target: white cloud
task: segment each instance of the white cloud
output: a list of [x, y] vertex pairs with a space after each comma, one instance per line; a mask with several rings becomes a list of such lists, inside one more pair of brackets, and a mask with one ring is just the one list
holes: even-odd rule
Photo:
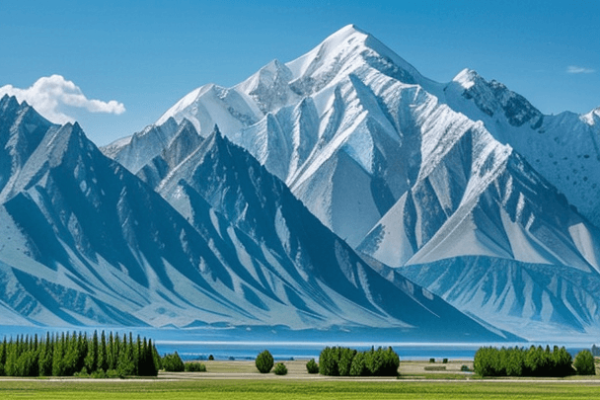
[[573, 66], [568, 66], [566, 72], [570, 74], [587, 74], [593, 73], [597, 72], [593, 69], [576, 66], [571, 65]]
[[46, 118], [55, 123], [63, 124], [69, 122], [73, 122], [74, 118], [65, 113], [64, 106], [82, 108], [93, 113], [109, 113], [118, 115], [125, 112], [125, 108], [123, 104], [114, 100], [106, 102], [94, 99], [89, 99], [83, 94], [82, 90], [71, 81], [66, 80], [62, 75], [53, 75], [49, 77], [43, 77], [39, 79], [30, 87], [26, 89], [15, 88], [11, 85], [0, 87], [0, 97], [6, 94], [14, 96], [20, 101], [25, 101], [35, 108], [38, 112]]

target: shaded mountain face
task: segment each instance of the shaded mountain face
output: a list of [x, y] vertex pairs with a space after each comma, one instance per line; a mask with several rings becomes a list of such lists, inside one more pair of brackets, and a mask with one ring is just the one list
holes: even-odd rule
[[174, 119], [169, 119], [159, 126], [155, 125], [151, 125], [129, 137], [118, 140], [110, 145], [100, 149], [105, 155], [117, 161], [133, 173], [137, 173], [142, 168], [151, 160], [156, 156], [161, 153], [171, 140], [178, 134], [180, 129], [185, 129], [185, 122], [180, 128]]
[[[26, 105], [3, 99], [11, 108], [3, 111], [0, 138], [8, 143], [25, 130], [41, 133], [36, 145], [22, 148], [13, 173], [1, 193], [0, 217], [3, 242], [0, 251], [0, 313], [14, 324], [72, 325], [193, 326], [209, 324], [287, 326], [295, 329], [372, 326], [398, 329], [407, 340], [423, 337], [486, 340], [503, 339], [429, 292], [405, 280], [394, 284], [383, 278], [360, 259], [353, 250], [312, 216], [281, 181], [271, 175], [245, 151], [229, 142], [217, 132], [202, 140], [191, 124], [180, 124], [169, 144], [140, 171], [140, 175], [153, 177], [158, 185], [147, 184], [114, 161], [104, 156], [85, 136], [79, 125], [53, 126]], [[150, 167], [164, 166], [164, 178]], [[39, 121], [42, 127], [35, 127], [31, 121]]]
[[[103, 156], [76, 124], [50, 129], [30, 154], [23, 153], [23, 165], [2, 193], [2, 219], [7, 238], [0, 253], [4, 277], [3, 284], [10, 289], [3, 300], [7, 306], [32, 322], [55, 325], [68, 324], [94, 324], [161, 325], [168, 323], [183, 324], [199, 319], [210, 321], [251, 321], [253, 305], [237, 295], [233, 282], [239, 279], [235, 273], [245, 274], [236, 258], [218, 258], [219, 249], [225, 252], [229, 249], [217, 236], [211, 240], [202, 236], [178, 213], [154, 191], [117, 163]], [[20, 131], [19, 120], [10, 129], [1, 131], [2, 138]]]
[[597, 325], [600, 281], [597, 273], [575, 269], [569, 266], [527, 263], [492, 257], [480, 257], [464, 256], [423, 264], [413, 265], [402, 268], [402, 275], [422, 284], [468, 314], [488, 321], [493, 319], [495, 326], [533, 339], [541, 337], [558, 342], [583, 336], [598, 336]]
[[[231, 143], [216, 129], [195, 151], [167, 173], [166, 178], [156, 186], [156, 190], [202, 233], [216, 216], [205, 213], [207, 202], [218, 215], [231, 223], [234, 227], [220, 233], [236, 243], [237, 251], [246, 262], [247, 270], [265, 284], [265, 288], [285, 302], [291, 301], [299, 309], [298, 316], [306, 323], [325, 316], [335, 310], [337, 316], [329, 315], [328, 320], [343, 318], [349, 323], [376, 324], [385, 326], [395, 319], [402, 322], [399, 326], [409, 335], [413, 335], [407, 326], [418, 327], [419, 331], [429, 332], [436, 326], [445, 325], [444, 330], [452, 336], [466, 334], [468, 325], [468, 335], [483, 336], [485, 330], [430, 293], [404, 279], [393, 284], [374, 271], [345, 243], [331, 232], [296, 199], [285, 184], [271, 174], [246, 151]], [[157, 165], [160, 159], [171, 158], [168, 150], [149, 165]], [[329, 311], [326, 315], [321, 310], [325, 305]], [[384, 318], [390, 321], [375, 322]]]
[[[164, 114], [156, 125], [187, 120], [205, 137], [217, 123], [227, 139], [247, 150], [263, 166], [282, 181], [323, 224], [366, 257], [394, 267], [410, 266], [410, 277], [462, 309], [465, 305], [415, 272], [415, 267], [432, 264], [471, 272], [468, 262], [444, 263], [462, 257], [490, 257], [495, 265], [507, 262], [521, 272], [523, 265], [547, 265], [557, 279], [567, 279], [571, 271], [582, 271], [595, 281], [598, 269], [600, 200], [595, 195], [600, 175], [598, 147], [600, 118], [597, 110], [581, 116], [569, 113], [552, 116], [543, 115], [530, 102], [497, 81], [488, 82], [471, 70], [462, 71], [451, 83], [441, 84], [429, 80], [375, 38], [351, 25], [337, 32], [304, 56], [285, 64], [274, 61], [243, 82], [229, 89], [210, 84], [191, 92]], [[599, 323], [583, 314], [593, 315], [599, 304], [591, 299], [567, 317], [555, 319], [566, 328], [580, 324], [578, 331], [591, 332]], [[479, 313], [469, 307], [468, 312], [492, 324], [506, 320], [510, 312], [504, 307], [492, 312], [481, 305]], [[534, 314], [520, 313], [511, 323], [514, 328], [527, 323]], [[568, 309], [566, 297], [559, 296], [550, 310]], [[533, 295], [531, 286], [526, 285], [521, 303]], [[474, 275], [472, 284], [481, 289], [485, 284]], [[518, 279], [506, 283], [507, 290], [518, 283]], [[573, 284], [573, 292], [585, 289]]]
[[507, 143], [523, 156], [540, 174], [566, 196], [570, 204], [576, 207], [580, 213], [597, 226], [600, 226], [600, 200], [596, 194], [600, 181], [600, 127], [598, 109], [583, 115], [566, 112], [556, 115], [543, 115], [523, 97], [511, 91], [503, 85], [495, 81], [487, 82], [474, 71], [464, 70], [444, 89], [446, 102], [452, 107], [474, 120], [481, 120], [487, 129], [499, 141]]

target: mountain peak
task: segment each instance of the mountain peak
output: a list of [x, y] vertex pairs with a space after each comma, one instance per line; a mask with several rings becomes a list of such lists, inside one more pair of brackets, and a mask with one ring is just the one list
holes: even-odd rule
[[594, 109], [587, 113], [582, 115], [581, 118], [584, 121], [589, 125], [595, 125], [600, 124], [600, 107], [598, 107]]
[[229, 148], [233, 143], [228, 140], [221, 132], [216, 123], [211, 133], [200, 145], [197, 150], [194, 151], [195, 153], [204, 154], [211, 152], [224, 153], [220, 156], [222, 157], [226, 154], [230, 153]]
[[4, 113], [5, 112], [10, 109], [14, 109], [18, 107], [19, 107], [19, 103], [15, 96], [10, 96], [6, 93], [0, 100], [0, 111], [1, 109]]
[[388, 76], [407, 84], [430, 84], [415, 68], [372, 35], [358, 28], [354, 25], [347, 25], [325, 39], [322, 43], [306, 54], [286, 64], [292, 73], [295, 80], [291, 83], [296, 90], [306, 96], [320, 90], [329, 84], [345, 77], [354, 72], [367, 69], [374, 69]]
[[354, 36], [361, 36], [365, 38], [371, 35], [353, 24], [348, 24], [332, 34], [322, 43], [329, 42], [340, 42]]
[[461, 71], [454, 77], [452, 81], [458, 83], [465, 89], [470, 89], [474, 85], [475, 85], [477, 80], [482, 79], [478, 73], [474, 70], [468, 69], [470, 68], [466, 68]]
[[215, 124], [212, 132], [210, 136], [214, 136], [215, 140], [217, 141], [221, 141], [224, 139], [222, 134], [217, 124]]
[[476, 71], [469, 69], [463, 69], [452, 81], [447, 88], [451, 88], [458, 89], [459, 95], [468, 100], [473, 101], [478, 108], [489, 117], [496, 118], [497, 114], [503, 114], [510, 125], [517, 127], [527, 124], [533, 129], [537, 129], [543, 124], [543, 114], [538, 110], [522, 96], [512, 91], [503, 84], [495, 80], [488, 81], [481, 76]]

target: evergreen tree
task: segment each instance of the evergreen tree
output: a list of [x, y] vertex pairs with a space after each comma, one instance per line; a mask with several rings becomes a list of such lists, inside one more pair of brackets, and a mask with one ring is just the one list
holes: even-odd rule
[[0, 376], [2, 376], [6, 375], [5, 368], [6, 361], [7, 347], [7, 343], [6, 338], [5, 336], [2, 343], [0, 346]]
[[368, 371], [365, 364], [365, 357], [363, 352], [358, 352], [353, 359], [350, 370], [350, 375], [353, 376], [364, 376], [368, 375]]
[[67, 332], [65, 339], [65, 346], [63, 360], [63, 376], [71, 376], [81, 371], [81, 360], [85, 355], [85, 340], [74, 331], [72, 335]]
[[119, 356], [120, 339], [118, 334], [113, 336], [112, 331], [109, 336], [109, 345], [110, 349], [109, 356], [109, 370], [116, 370], [117, 368]]
[[12, 342], [12, 337], [7, 348], [6, 362], [5, 367], [5, 372], [6, 376], [16, 376], [17, 372], [18, 347], [19, 339], [17, 336], [16, 342]]
[[134, 348], [134, 359], [135, 373], [136, 375], [140, 375], [141, 354], [142, 352], [142, 343], [139, 335], [138, 334]]
[[152, 342], [151, 338], [149, 341], [149, 346], [152, 352], [152, 357], [153, 359], [156, 372], [158, 373], [159, 370], [162, 369], [162, 360], [158, 352]]
[[351, 367], [352, 361], [358, 351], [349, 348], [345, 348], [340, 350], [340, 357], [338, 365], [338, 371], [340, 376], [349, 376]]
[[92, 373], [97, 370], [98, 360], [98, 350], [99, 344], [97, 331], [94, 332], [92, 339], [88, 341], [87, 346], [87, 354], [84, 360], [84, 365], [88, 373]]
[[64, 332], [60, 338], [56, 337], [55, 342], [53, 347], [52, 364], [52, 376], [64, 376], [64, 364], [63, 360], [64, 352]]
[[108, 356], [106, 338], [105, 333], [106, 332], [102, 331], [100, 341], [98, 353], [98, 357], [96, 370], [100, 370], [106, 372], [108, 369]]
[[133, 343], [131, 343], [131, 340], [127, 341], [127, 335], [123, 335], [123, 340], [120, 347], [119, 356], [117, 367], [117, 370], [120, 376], [129, 376], [135, 374], [135, 368], [133, 360]]
[[[137, 341], [132, 341], [132, 334], [124, 337], [121, 346], [117, 335], [109, 352], [104, 331], [99, 340], [97, 332], [90, 338], [80, 332], [69, 332], [53, 335], [47, 332], [44, 340], [37, 335], [20, 335], [13, 339], [4, 339], [0, 346], [0, 374], [6, 374], [10, 376], [66, 376], [92, 373], [102, 375], [108, 367], [109, 355], [115, 348], [122, 347], [122, 351], [118, 351], [119, 357], [117, 364], [121, 376], [138, 374], [146, 376], [157, 376], [157, 370], [155, 360], [156, 350], [151, 340], [142, 339], [138, 336]], [[94, 363], [94, 352], [96, 356]]]
[[321, 351], [319, 358], [319, 374], [329, 376], [334, 376], [338, 375], [337, 364], [333, 356], [334, 348], [327, 347]]
[[594, 358], [589, 350], [581, 350], [576, 356], [574, 361], [574, 365], [578, 375], [596, 375], [595, 368]]
[[38, 370], [40, 376], [52, 376], [52, 342], [50, 338], [50, 334], [47, 332], [45, 343], [44, 341], [40, 347], [40, 354], [38, 360]]

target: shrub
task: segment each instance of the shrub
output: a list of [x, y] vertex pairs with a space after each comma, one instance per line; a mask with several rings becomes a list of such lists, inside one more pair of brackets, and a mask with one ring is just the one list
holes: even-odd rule
[[107, 378], [120, 378], [120, 376], [117, 370], [113, 369], [108, 369], [106, 373]]
[[470, 370], [468, 366], [466, 365], [462, 365], [461, 367], [461, 371], [464, 372], [470, 372]]
[[283, 363], [278, 363], [275, 365], [274, 372], [277, 375], [286, 375], [288, 371], [286, 367]]
[[271, 353], [267, 350], [266, 350], [262, 352], [256, 357], [255, 364], [257, 369], [262, 373], [269, 373], [273, 367], [274, 363], [273, 357], [272, 357]]
[[82, 371], [76, 372], [72, 375], [75, 377], [87, 378], [91, 376], [87, 373], [87, 370], [84, 366], [83, 369], [81, 370]]
[[307, 362], [306, 367], [309, 374], [315, 374], [319, 372], [319, 367], [314, 358], [311, 359], [311, 360]]
[[90, 374], [91, 378], [100, 379], [108, 378], [107, 373], [100, 369], [101, 370], [94, 371], [91, 375]]
[[448, 362], [448, 358], [443, 358], [443, 359], [442, 363], [445, 364], [449, 363]]
[[532, 346], [528, 349], [524, 348], [504, 348], [500, 349], [489, 347], [481, 348], [476, 352], [474, 362], [474, 371], [481, 376], [526, 376], [549, 377], [561, 377], [573, 374], [572, 359], [570, 355], [563, 346], [560, 350], [556, 345], [551, 352], [549, 345], [545, 348]]
[[177, 352], [172, 353], [174, 354], [167, 354], [162, 357], [162, 365], [164, 370], [170, 372], [181, 372], [185, 370], [184, 364]]
[[376, 351], [373, 347], [370, 351], [360, 352], [347, 348], [335, 347], [331, 348], [327, 347], [321, 353], [319, 360], [319, 371], [321, 375], [336, 376], [396, 376], [400, 361], [398, 356], [391, 347], [383, 350], [380, 346]]
[[435, 363], [435, 358], [430, 358], [429, 361], [429, 363]]
[[209, 361], [213, 361], [214, 360], [214, 356], [212, 354], [210, 355], [209, 355], [208, 359]]
[[578, 353], [575, 358], [574, 365], [578, 375], [595, 375], [595, 369], [594, 358], [589, 350], [583, 350]]
[[185, 364], [185, 371], [188, 372], [206, 372], [206, 367], [204, 364], [197, 362], [190, 362]]

